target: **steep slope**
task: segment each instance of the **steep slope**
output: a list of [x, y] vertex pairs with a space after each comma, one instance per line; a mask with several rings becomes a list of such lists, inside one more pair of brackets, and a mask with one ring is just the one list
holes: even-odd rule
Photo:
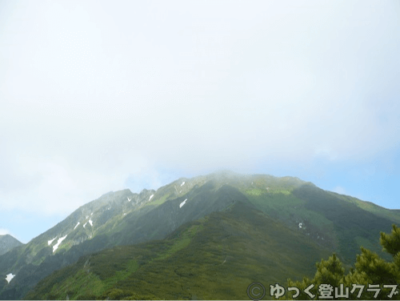
[[121, 246], [83, 257], [75, 264], [58, 271], [41, 281], [32, 292], [26, 295], [24, 299], [91, 299], [102, 298], [121, 299], [125, 298], [144, 299], [247, 299], [246, 291], [247, 286], [256, 281], [266, 284], [285, 283], [287, 276], [300, 279], [304, 274], [312, 275], [315, 261], [330, 254], [311, 239], [287, 228], [283, 224], [272, 219], [244, 200], [235, 202], [226, 210], [212, 213], [196, 221], [189, 222], [175, 230], [167, 239], [154, 241], [133, 246]]
[[356, 254], [358, 254], [361, 246], [367, 247], [388, 260], [388, 254], [383, 252], [379, 242], [379, 233], [390, 231], [392, 224], [400, 222], [400, 211], [383, 208], [349, 197], [322, 190], [311, 183], [301, 183], [292, 178], [281, 178], [280, 188], [269, 188], [270, 181], [268, 176], [253, 176], [251, 187], [244, 187], [240, 189], [254, 205], [271, 217], [282, 221], [289, 227], [303, 232], [322, 245], [327, 247], [340, 256], [345, 264], [349, 265], [354, 263]]
[[[60, 246], [60, 250], [51, 255], [47, 249], [48, 256], [37, 265], [31, 263], [23, 265], [18, 272], [7, 272], [16, 275], [10, 283], [3, 282], [0, 298], [7, 299], [13, 299], [20, 298], [41, 279], [54, 271], [77, 261], [81, 256], [121, 244], [133, 244], [155, 239], [162, 239], [185, 222], [195, 220], [208, 214], [225, 208], [235, 202], [248, 200], [241, 193], [232, 187], [227, 186], [217, 189], [213, 180], [202, 186], [196, 185], [190, 189], [187, 195], [163, 202], [157, 206], [142, 203], [133, 211], [126, 215], [115, 215], [109, 218], [108, 227], [108, 232], [102, 231], [94, 237], [72, 246], [67, 249], [69, 243], [68, 239], [63, 240]], [[12, 257], [15, 253], [3, 259], [9, 262], [18, 261], [18, 258]], [[46, 232], [47, 237], [51, 231], [56, 232], [52, 229]]]
[[[211, 197], [198, 206], [199, 208], [186, 214], [187, 206], [178, 206], [187, 199], [187, 194], [194, 197], [194, 201], [205, 198], [197, 196], [209, 191], [215, 192], [213, 184], [203, 185], [209, 180], [210, 176], [203, 176], [191, 180], [181, 179], [157, 190], [144, 190], [139, 194], [133, 194], [128, 190], [105, 194], [100, 198], [81, 207], [59, 224], [34, 239], [25, 246], [10, 253], [0, 257], [0, 299], [18, 299], [41, 279], [54, 271], [77, 261], [80, 256], [120, 244], [136, 243], [153, 239], [162, 239], [186, 221], [193, 220], [224, 207], [224, 202], [215, 202], [215, 197]], [[5, 280], [8, 274], [16, 275], [11, 282]], [[165, 210], [179, 217], [174, 218], [168, 214], [164, 214]], [[156, 216], [163, 216], [164, 222]], [[186, 202], [192, 203], [192, 199]], [[156, 220], [160, 222], [155, 225]]]
[[10, 235], [6, 234], [7, 235], [0, 235], [0, 255], [2, 255], [4, 254], [15, 247], [23, 245], [22, 243]]
[[365, 201], [360, 200], [356, 198], [350, 196], [338, 194], [339, 193], [329, 192], [339, 198], [351, 203], [355, 204], [358, 207], [364, 210], [372, 213], [378, 216], [392, 221], [397, 224], [400, 224], [400, 210], [389, 210], [385, 208], [379, 206], [371, 202]]
[[[330, 252], [336, 252], [347, 265], [353, 263], [361, 245], [382, 254], [376, 233], [390, 231], [392, 223], [400, 218], [400, 211], [372, 207], [365, 202], [319, 189], [314, 185], [292, 177], [278, 178], [266, 175], [241, 175], [226, 171], [190, 179], [182, 178], [156, 190], [143, 190], [139, 195], [126, 190], [109, 193], [81, 207], [59, 224], [34, 239], [26, 245], [18, 247], [0, 257], [0, 299], [19, 299], [42, 279], [55, 271], [78, 261], [80, 257], [119, 245], [130, 245], [155, 240], [162, 240], [182, 225], [205, 217], [215, 212], [222, 211], [238, 202], [251, 204], [267, 216], [281, 223], [302, 237], [306, 237]], [[16, 275], [11, 281], [6, 280], [8, 274]]]
[[[128, 190], [108, 193], [93, 201], [79, 208], [64, 220], [44, 233], [33, 239], [27, 244], [16, 248], [5, 254], [0, 257], [0, 299], [13, 299], [20, 298], [22, 293], [30, 287], [34, 285], [41, 279], [53, 271], [76, 261], [79, 257], [81, 253], [71, 252], [69, 256], [64, 256], [71, 248], [110, 232], [125, 217], [128, 212], [136, 211], [145, 212], [145, 210], [139, 210], [139, 208], [149, 201], [150, 196], [155, 192], [151, 190], [144, 190], [139, 194], [134, 194]], [[9, 274], [16, 276], [11, 281], [6, 280]], [[90, 248], [85, 251], [96, 251], [100, 249], [91, 250]]]

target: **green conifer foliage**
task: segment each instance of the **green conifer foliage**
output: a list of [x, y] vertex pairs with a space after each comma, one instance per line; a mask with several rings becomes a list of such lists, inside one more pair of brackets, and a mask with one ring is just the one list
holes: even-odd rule
[[316, 286], [317, 285], [323, 284], [327, 283], [336, 286], [337, 286], [342, 282], [340, 282], [344, 275], [345, 270], [341, 262], [334, 253], [327, 261], [321, 260], [321, 262], [317, 264], [317, 270], [316, 274], [314, 278]]
[[396, 256], [400, 251], [400, 228], [395, 225], [393, 225], [392, 233], [388, 234], [381, 232], [380, 237], [380, 244], [383, 246], [384, 250], [393, 256]]
[[[339, 258], [334, 254], [327, 260], [322, 260], [317, 264], [317, 270], [313, 279], [304, 278], [302, 281], [295, 282], [288, 279], [288, 287], [296, 287], [300, 289], [300, 294], [295, 298], [300, 300], [321, 299], [319, 293], [318, 289], [321, 284], [328, 284], [334, 287], [338, 287], [342, 285], [349, 288], [349, 298], [337, 297], [332, 293], [333, 299], [366, 300], [400, 300], [400, 228], [393, 224], [392, 232], [388, 234], [380, 232], [380, 243], [385, 251], [393, 256], [393, 261], [388, 262], [381, 258], [375, 253], [361, 247], [361, 254], [357, 255], [355, 266], [345, 275], [345, 270]], [[375, 291], [372, 289], [378, 284], [380, 289], [375, 298]], [[309, 289], [309, 295], [304, 292], [310, 285], [314, 285], [313, 289]], [[386, 286], [397, 286], [397, 293], [393, 293], [393, 287], [383, 287]], [[293, 300], [293, 293], [289, 293], [288, 298]], [[359, 288], [363, 286], [362, 290]]]

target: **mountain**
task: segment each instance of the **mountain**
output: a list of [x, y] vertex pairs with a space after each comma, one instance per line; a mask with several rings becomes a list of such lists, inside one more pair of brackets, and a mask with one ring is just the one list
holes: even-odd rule
[[22, 245], [22, 243], [10, 235], [6, 234], [7, 235], [0, 235], [0, 255], [4, 254], [10, 250], [18, 246]]
[[[225, 218], [239, 207], [244, 212], [255, 212], [262, 217], [258, 224], [266, 231], [256, 234], [251, 232], [251, 219], [243, 222], [247, 227], [239, 229], [231, 217], [225, 226], [214, 222], [215, 237], [222, 237], [240, 230], [241, 238], [253, 247], [235, 249], [235, 243], [227, 240], [233, 247], [223, 247], [228, 257], [245, 258], [247, 252], [255, 252], [255, 236], [264, 241], [264, 248], [271, 266], [273, 261], [283, 272], [277, 274], [276, 279], [296, 278], [308, 273], [306, 265], [296, 265], [292, 258], [302, 248], [299, 244], [289, 248], [291, 241], [299, 241], [304, 243], [303, 247], [310, 250], [311, 270], [316, 261], [326, 254], [337, 253], [345, 264], [353, 264], [361, 245], [379, 253], [384, 258], [378, 239], [380, 231], [389, 232], [393, 223], [400, 224], [400, 211], [390, 210], [350, 197], [323, 190], [310, 183], [291, 177], [278, 178], [266, 175], [241, 175], [230, 172], [220, 172], [190, 179], [182, 178], [156, 190], [143, 190], [139, 195], [127, 190], [108, 193], [76, 210], [62, 222], [35, 238], [27, 244], [16, 248], [0, 257], [0, 299], [14, 299], [23, 298], [41, 280], [48, 282], [53, 272], [60, 273], [62, 268], [72, 264], [81, 262], [83, 256], [90, 256], [97, 252], [117, 246], [140, 250], [149, 256], [141, 262], [141, 270], [146, 271], [162, 258], [163, 250], [176, 241], [173, 235], [182, 227], [188, 227], [194, 222], [205, 223], [203, 228], [208, 229], [211, 217], [219, 214], [220, 218]], [[209, 249], [194, 248], [192, 244], [187, 245], [182, 252], [194, 253], [192, 259], [200, 266], [203, 265], [204, 252], [217, 260], [212, 250], [218, 247], [211, 243], [206, 245]], [[286, 234], [273, 234], [265, 225], [272, 221]], [[151, 241], [159, 241], [161, 253], [150, 251], [147, 245]], [[256, 263], [261, 257], [253, 261], [247, 274], [261, 275]], [[193, 236], [193, 241], [206, 240], [206, 232], [200, 231]], [[274, 237], [276, 249], [266, 252], [270, 247], [267, 237]], [[127, 272], [123, 270], [117, 271], [122, 265], [116, 264], [116, 275]], [[9, 274], [16, 275], [11, 281], [4, 280]], [[285, 261], [279, 254], [286, 250]], [[275, 238], [280, 237], [292, 237], [284, 241]], [[108, 257], [109, 264], [113, 265], [113, 257]], [[301, 262], [309, 264], [306, 259], [297, 259]], [[37, 286], [34, 291], [40, 295]], [[292, 262], [296, 268], [290, 269]], [[107, 289], [100, 294], [107, 293]], [[70, 295], [77, 296], [75, 292]], [[240, 214], [235, 217], [240, 219]]]
[[[330, 255], [327, 251], [308, 237], [299, 236], [297, 231], [288, 228], [259, 211], [250, 203], [244, 200], [236, 201], [230, 198], [233, 203], [226, 210], [214, 212], [200, 219], [184, 224], [163, 240], [159, 240], [128, 246], [120, 246], [83, 257], [76, 263], [56, 272], [42, 281], [24, 299], [31, 299], [153, 299], [164, 299], [168, 300], [181, 299], [247, 299], [246, 288], [253, 282], [271, 283], [280, 282], [288, 275], [296, 277], [312, 274], [315, 262], [321, 258]], [[233, 188], [223, 187], [224, 194], [230, 191], [232, 197], [235, 192]]]

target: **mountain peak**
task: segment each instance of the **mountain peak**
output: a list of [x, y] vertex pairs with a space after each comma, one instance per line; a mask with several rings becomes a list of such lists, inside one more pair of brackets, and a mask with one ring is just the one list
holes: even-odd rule
[[6, 235], [0, 235], [0, 255], [4, 254], [10, 250], [21, 245], [23, 245], [23, 243], [22, 243], [12, 236], [8, 234], [4, 234]]
[[[163, 239], [184, 224], [201, 220], [205, 221], [216, 214], [228, 214], [233, 210], [239, 217], [252, 216], [248, 221], [253, 221], [262, 216], [267, 216], [296, 234], [300, 240], [308, 240], [322, 248], [337, 252], [349, 262], [355, 257], [361, 242], [365, 241], [374, 247], [373, 237], [382, 230], [389, 229], [392, 222], [400, 222], [399, 212], [384, 209], [353, 198], [328, 192], [296, 177], [279, 177], [263, 174], [241, 174], [227, 170], [221, 170], [214, 173], [188, 178], [182, 177], [156, 190], [144, 189], [139, 193], [133, 193], [128, 189], [108, 193], [80, 207], [64, 220], [22, 247], [18, 247], [0, 257], [0, 269], [4, 275], [18, 275], [8, 283], [0, 281], [0, 299], [11, 299], [20, 298], [41, 279], [58, 269], [77, 261], [80, 257], [112, 247], [137, 244]], [[223, 233], [217, 237], [247, 237], [246, 231], [253, 227], [242, 229], [240, 234], [230, 231]], [[353, 231], [348, 232], [338, 231], [336, 225], [344, 225]], [[212, 231], [228, 230], [223, 222], [224, 227]], [[225, 263], [226, 256], [222, 256], [220, 264]], [[378, 244], [373, 251], [381, 251]], [[371, 235], [371, 224], [376, 234]], [[354, 232], [360, 239], [354, 240]]]

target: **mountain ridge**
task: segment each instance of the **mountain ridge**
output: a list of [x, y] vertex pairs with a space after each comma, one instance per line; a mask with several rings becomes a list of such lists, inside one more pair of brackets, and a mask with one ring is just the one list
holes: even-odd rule
[[[313, 265], [314, 261], [328, 254], [309, 238], [305, 240], [297, 236], [295, 231], [288, 229], [256, 209], [249, 202], [234, 202], [227, 210], [214, 212], [198, 220], [183, 224], [164, 239], [133, 245], [119, 246], [80, 258], [77, 264], [68, 266], [41, 281], [33, 291], [26, 295], [25, 299], [103, 299], [109, 298], [114, 299], [130, 298], [137, 299], [191, 299], [195, 298], [208, 299], [246, 299], [246, 287], [256, 279], [260, 281], [283, 281], [282, 275], [288, 274], [302, 276], [298, 269], [285, 265], [274, 264], [293, 256], [289, 248], [282, 249], [282, 241], [290, 241], [290, 246], [297, 249], [297, 255], [290, 261], [294, 266], [300, 262], [301, 268]], [[86, 288], [77, 289], [78, 283], [87, 282]], [[268, 239], [262, 238], [268, 229]], [[241, 252], [242, 247], [248, 250], [245, 254]], [[104, 260], [107, 258], [119, 258], [116, 260]], [[156, 285], [158, 290], [151, 289]], [[313, 272], [309, 269], [307, 275]], [[228, 272], [229, 278], [224, 277]], [[159, 286], [161, 281], [164, 287]], [[245, 230], [251, 228], [251, 232]]]
[[[379, 244], [373, 236], [362, 230], [364, 226], [375, 231], [388, 231], [393, 221], [400, 220], [400, 212], [377, 208], [373, 206], [365, 205], [364, 201], [322, 190], [313, 184], [293, 177], [283, 177], [279, 178], [268, 175], [243, 175], [224, 171], [192, 178], [181, 178], [161, 187], [156, 190], [143, 190], [139, 193], [133, 193], [128, 189], [104, 194], [99, 198], [80, 207], [55, 226], [33, 239], [26, 245], [18, 247], [14, 250], [0, 257], [0, 299], [19, 299], [40, 281], [55, 271], [78, 261], [83, 256], [120, 245], [144, 243], [153, 240], [162, 240], [182, 225], [205, 217], [215, 212], [223, 211], [232, 206], [231, 200], [244, 203], [283, 224], [288, 228], [298, 233], [303, 239], [308, 237], [327, 250], [337, 251], [344, 256], [344, 262], [351, 263], [353, 257], [359, 250], [361, 244], [381, 252]], [[351, 210], [352, 215], [365, 217], [373, 225], [368, 226], [361, 220], [346, 223], [350, 230], [341, 234], [342, 228], [336, 224], [340, 221], [340, 214], [345, 215], [347, 210]], [[16, 276], [9, 283], [3, 279], [10, 273]], [[336, 204], [333, 208], [329, 207], [330, 202]]]

